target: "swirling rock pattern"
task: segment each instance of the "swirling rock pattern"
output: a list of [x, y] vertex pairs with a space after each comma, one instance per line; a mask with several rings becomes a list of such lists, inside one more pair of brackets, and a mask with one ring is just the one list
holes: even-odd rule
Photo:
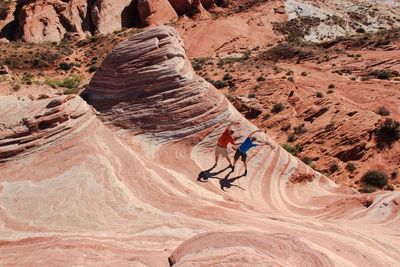
[[[59, 98], [34, 102], [18, 100], [0, 99], [2, 123], [9, 129], [23, 128], [22, 132], [37, 140], [44, 140], [35, 148], [25, 147], [21, 153], [10, 156], [0, 164], [0, 262], [4, 265], [68, 266], [74, 265], [161, 266], [219, 266], [397, 266], [400, 261], [400, 242], [398, 237], [400, 196], [398, 192], [390, 192], [362, 195], [347, 188], [339, 187], [327, 178], [314, 171], [280, 148], [273, 150], [267, 147], [254, 148], [249, 154], [249, 175], [243, 178], [243, 167], [239, 162], [233, 173], [222, 160], [212, 171], [208, 169], [213, 163], [213, 151], [217, 138], [228, 123], [236, 123], [237, 132], [234, 137], [241, 141], [244, 135], [255, 128], [235, 110], [217, 90], [195, 75], [187, 60], [182, 43], [174, 30], [167, 27], [159, 27], [135, 36], [118, 46], [105, 61], [84, 96], [97, 110], [98, 118], [80, 98]], [[1, 138], [3, 151], [10, 151], [7, 139], [22, 147], [30, 139], [17, 143], [18, 137], [7, 131]], [[68, 125], [67, 130], [51, 132], [54, 128]], [[53, 122], [44, 124], [55, 127], [38, 127], [42, 121]], [[54, 117], [46, 112], [57, 108]], [[206, 174], [201, 181], [196, 180], [200, 173]], [[29, 124], [21, 123], [23, 117], [28, 117]], [[28, 125], [34, 125], [31, 135]], [[268, 137], [260, 133], [259, 139]]]

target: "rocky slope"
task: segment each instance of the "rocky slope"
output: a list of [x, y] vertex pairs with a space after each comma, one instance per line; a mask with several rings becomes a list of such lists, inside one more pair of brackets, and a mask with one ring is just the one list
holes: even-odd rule
[[[36, 101], [1, 98], [0, 116], [9, 118], [0, 129], [2, 149], [8, 149], [10, 141], [15, 144], [14, 151], [21, 147], [25, 153], [1, 156], [4, 162], [0, 163], [0, 261], [5, 265], [90, 265], [185, 266], [194, 264], [213, 265], [220, 264], [258, 266], [274, 265], [335, 266], [361, 265], [396, 266], [400, 260], [398, 232], [400, 196], [398, 192], [382, 192], [364, 196], [348, 188], [338, 186], [277, 146], [275, 150], [267, 148], [255, 148], [250, 157], [248, 177], [242, 177], [243, 167], [239, 163], [234, 172], [230, 172], [223, 161], [213, 170], [207, 170], [213, 163], [212, 153], [216, 140], [227, 124], [234, 123], [238, 131], [235, 136], [239, 141], [255, 127], [239, 114], [220, 92], [195, 74], [184, 51], [182, 42], [175, 30], [168, 27], [159, 27], [134, 36], [117, 46], [104, 62], [83, 97], [97, 109], [94, 113], [79, 97], [48, 99]], [[44, 120], [47, 127], [39, 127], [31, 133], [24, 128], [23, 119], [26, 115], [37, 126]], [[21, 132], [33, 137], [20, 139], [10, 133], [22, 127]], [[49, 141], [38, 142], [38, 148], [29, 148], [24, 145], [32, 139]], [[139, 78], [145, 79], [147, 86], [138, 86], [134, 81]], [[260, 139], [267, 139], [266, 134], [259, 134]], [[156, 130], [148, 125], [161, 125]], [[165, 118], [166, 110], [172, 115]], [[146, 100], [139, 104], [140, 97]], [[52, 131], [59, 126], [60, 131]], [[9, 103], [14, 103], [12, 110]]]

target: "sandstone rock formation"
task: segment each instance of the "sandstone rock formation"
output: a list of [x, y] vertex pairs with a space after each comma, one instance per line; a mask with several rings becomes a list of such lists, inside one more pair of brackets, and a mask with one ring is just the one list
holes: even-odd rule
[[[89, 123], [93, 120], [94, 115], [90, 110], [89, 106], [78, 97], [61, 97], [50, 100], [34, 101], [36, 102], [26, 101], [23, 102], [15, 97], [2, 97], [0, 114], [2, 118], [2, 123], [0, 127], [0, 162], [12, 160], [19, 156], [35, 153], [34, 151], [46, 149], [61, 142], [65, 136], [69, 136], [76, 134], [79, 127]], [[12, 114], [11, 110], [16, 107], [18, 108], [18, 114]]]
[[134, 1], [130, 0], [121, 0], [117, 1], [107, 0], [95, 0], [91, 8], [91, 15], [92, 23], [96, 33], [106, 34], [107, 33], [111, 33], [115, 31], [120, 30], [124, 27], [129, 27], [133, 26], [135, 19], [135, 12]]
[[[48, 1], [44, 0], [34, 0], [32, 1], [21, 1], [16, 5], [12, 4], [9, 12], [5, 13], [4, 18], [0, 18], [0, 28], [2, 32], [2, 36], [11, 37], [11, 35], [26, 42], [58, 42], [62, 40], [66, 34], [74, 34], [81, 38], [87, 37], [92, 34], [105, 34], [120, 30], [124, 28], [163, 24], [177, 18], [177, 13], [180, 15], [191, 15], [198, 13], [208, 18], [208, 14], [201, 3], [209, 9], [214, 7], [214, 0], [179, 1], [157, 0], [142, 0], [138, 1], [128, 0], [113, 1], [109, 0], [96, 0], [92, 1], [86, 0], [57, 1], [53, 0]], [[15, 9], [15, 18], [11, 15]], [[14, 27], [18, 29], [11, 29]]]
[[142, 25], [160, 25], [170, 21], [175, 18], [177, 18], [177, 15], [175, 11], [167, 0], [138, 0], [138, 10]]
[[[249, 176], [243, 177], [243, 165], [238, 163], [234, 172], [226, 168], [227, 162], [221, 161], [213, 170], [213, 149], [220, 134], [228, 124], [235, 123], [238, 130], [234, 137], [240, 141], [255, 127], [239, 114], [221, 93], [194, 73], [187, 58], [183, 44], [176, 31], [169, 27], [158, 27], [139, 34], [118, 45], [105, 60], [83, 96], [96, 110], [101, 122], [79, 97], [67, 98], [61, 97], [33, 102], [21, 99], [0, 98], [0, 117], [7, 119], [1, 124], [0, 147], [5, 151], [23, 150], [12, 156], [3, 154], [0, 166], [0, 261], [5, 265], [107, 265], [160, 266], [201, 264], [208, 265], [226, 264], [240, 266], [270, 265], [339, 266], [353, 265], [396, 266], [400, 259], [400, 242], [397, 237], [399, 220], [399, 192], [388, 192], [365, 196], [338, 186], [279, 148], [256, 147], [249, 155]], [[203, 182], [196, 181], [198, 174], [206, 169], [208, 174]], [[267, 135], [259, 133], [259, 139], [267, 139]]]
[[[85, 99], [98, 110], [102, 113], [101, 117], [117, 126], [140, 132], [152, 132], [170, 136], [185, 136], [193, 133], [193, 129], [213, 127], [220, 122], [221, 118], [230, 116], [228, 109], [228, 101], [207, 82], [195, 74], [188, 58], [182, 41], [176, 34], [175, 29], [164, 27], [158, 27], [134, 36], [118, 45], [104, 61], [92, 79], [87, 90], [83, 94]], [[203, 125], [199, 125], [199, 120], [203, 121]], [[132, 47], [137, 48], [132, 51]], [[130, 51], [128, 55], [125, 51]], [[181, 109], [182, 106], [187, 108]]]

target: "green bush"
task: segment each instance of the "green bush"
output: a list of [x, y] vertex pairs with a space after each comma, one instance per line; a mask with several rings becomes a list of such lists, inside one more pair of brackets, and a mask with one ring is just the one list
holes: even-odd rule
[[339, 170], [339, 165], [336, 163], [332, 163], [334, 164], [331, 164], [329, 169], [331, 174], [332, 174]]
[[61, 64], [59, 65], [62, 70], [67, 71], [71, 69], [74, 65], [75, 64], [70, 63], [72, 64], [64, 62], [63, 63], [59, 63]]
[[297, 140], [297, 138], [295, 134], [289, 134], [287, 140], [287, 142], [291, 143]]
[[41, 100], [39, 99], [45, 99], [49, 98], [49, 96], [45, 94], [40, 94], [37, 99]]
[[281, 146], [286, 150], [286, 151], [295, 156], [296, 156], [301, 152], [303, 151], [303, 146], [301, 144], [297, 144], [293, 146], [293, 145], [286, 143]]
[[346, 171], [347, 170], [351, 173], [355, 171], [356, 169], [356, 167], [354, 163], [350, 162], [349, 161], [346, 165], [345, 169], [346, 167]]
[[388, 184], [388, 178], [386, 174], [381, 171], [377, 170], [369, 170], [362, 176], [361, 181], [365, 186], [371, 186], [379, 188], [382, 188]]
[[77, 75], [72, 75], [62, 80], [54, 79], [46, 79], [44, 83], [54, 88], [61, 87], [71, 89], [77, 89], [82, 81], [82, 77]]
[[307, 157], [303, 157], [305, 158], [302, 158], [302, 161], [307, 165], [309, 165], [313, 162], [311, 158]]
[[255, 80], [259, 82], [267, 80], [264, 78], [266, 77], [263, 77], [262, 75], [260, 76]]
[[362, 187], [358, 190], [358, 191], [362, 193], [372, 193], [376, 191], [377, 189], [377, 187], [371, 186], [364, 186]]
[[28, 73], [24, 73], [22, 78], [21, 79], [21, 83], [30, 85], [33, 84], [33, 75], [32, 75]]
[[390, 115], [390, 111], [383, 106], [380, 106], [376, 112], [378, 114], [382, 116], [386, 116]]
[[377, 129], [375, 133], [378, 146], [378, 147], [382, 148], [387, 145], [388, 146], [397, 141], [400, 140], [400, 122], [396, 121], [391, 118], [387, 118], [384, 122], [379, 124]]
[[223, 80], [226, 81], [233, 79], [233, 78], [229, 73], [225, 73], [223, 77]]
[[306, 129], [305, 124], [300, 124], [302, 125], [299, 125], [293, 128], [295, 134], [300, 135], [301, 135], [307, 132], [307, 127]]
[[275, 103], [272, 109], [273, 114], [274, 113], [278, 113], [282, 111], [283, 111], [284, 107], [285, 106], [281, 103]]
[[211, 81], [211, 82], [217, 89], [221, 89], [226, 87], [227, 85], [227, 83], [221, 80], [217, 80], [215, 81]]

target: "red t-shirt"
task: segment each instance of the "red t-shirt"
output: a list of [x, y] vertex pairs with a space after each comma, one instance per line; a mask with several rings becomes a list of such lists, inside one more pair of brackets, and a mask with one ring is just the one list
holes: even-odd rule
[[218, 141], [218, 145], [222, 147], [227, 147], [227, 146], [229, 143], [234, 144], [234, 140], [232, 136], [229, 132], [229, 131], [228, 127], [221, 136]]

